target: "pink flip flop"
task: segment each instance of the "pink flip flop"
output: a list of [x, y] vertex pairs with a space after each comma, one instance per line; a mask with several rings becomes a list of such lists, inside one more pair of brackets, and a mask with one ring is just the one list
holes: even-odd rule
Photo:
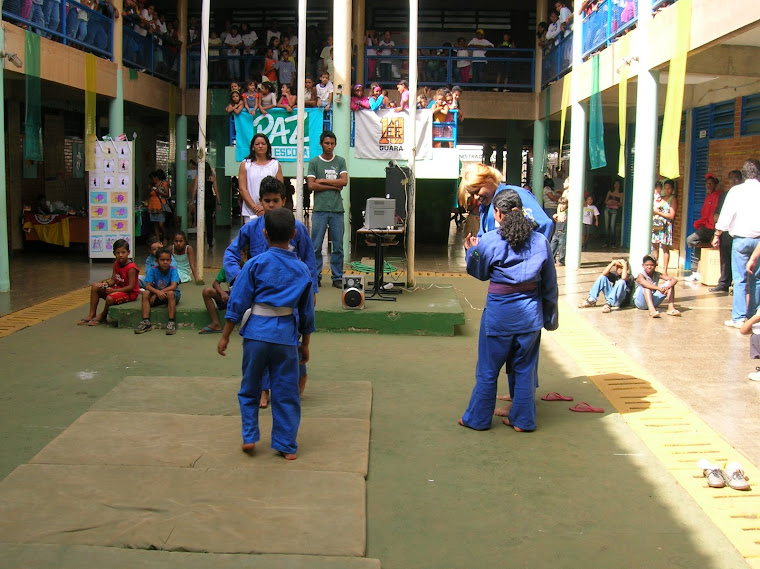
[[541, 400], [546, 401], [572, 401], [574, 400], [572, 396], [565, 396], [560, 393], [556, 392], [550, 392], [545, 395], [541, 397]]
[[592, 406], [586, 402], [581, 402], [569, 408], [570, 410], [575, 412], [594, 413], [603, 413], [605, 409], [601, 408], [597, 408]]

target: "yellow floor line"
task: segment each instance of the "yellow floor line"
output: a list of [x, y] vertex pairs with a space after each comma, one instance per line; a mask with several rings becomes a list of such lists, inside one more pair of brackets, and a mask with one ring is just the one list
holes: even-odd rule
[[56, 316], [80, 306], [89, 301], [90, 286], [35, 304], [31, 307], [0, 317], [0, 338], [7, 336], [15, 332]]
[[721, 467], [727, 462], [738, 460], [752, 483], [760, 484], [760, 470], [729, 444], [680, 400], [633, 360], [626, 356], [579, 314], [576, 308], [563, 300], [561, 327], [551, 335], [566, 349], [588, 377], [605, 396], [676, 480], [692, 497], [745, 558], [751, 567], [760, 567], [760, 487], [743, 493], [727, 487], [720, 489], [709, 488], [696, 463], [702, 457]]

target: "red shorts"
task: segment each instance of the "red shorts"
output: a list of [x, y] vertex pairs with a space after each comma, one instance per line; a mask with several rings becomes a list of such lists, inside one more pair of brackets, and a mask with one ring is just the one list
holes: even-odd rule
[[128, 302], [135, 301], [139, 295], [139, 291], [135, 291], [127, 293], [123, 292], [118, 292], [112, 293], [106, 296], [111, 298], [114, 305], [122, 304]]

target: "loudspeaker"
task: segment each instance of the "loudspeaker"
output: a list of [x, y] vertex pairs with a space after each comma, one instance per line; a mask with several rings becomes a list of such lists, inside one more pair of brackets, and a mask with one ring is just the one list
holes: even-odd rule
[[365, 296], [364, 292], [365, 288], [365, 275], [343, 275], [342, 282], [342, 304], [344, 309], [364, 309]]
[[407, 194], [411, 180], [411, 168], [395, 166], [386, 168], [385, 193], [387, 197], [392, 198], [396, 200], [396, 214], [400, 218], [405, 220], [406, 216], [407, 199]]

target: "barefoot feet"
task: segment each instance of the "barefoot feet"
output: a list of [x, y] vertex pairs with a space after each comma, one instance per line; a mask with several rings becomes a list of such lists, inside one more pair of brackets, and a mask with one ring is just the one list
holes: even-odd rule
[[527, 432], [522, 429], [518, 427], [511, 424], [508, 419], [503, 419], [502, 422], [506, 425], [511, 427], [517, 432]]
[[254, 454], [255, 448], [255, 443], [243, 443], [241, 446], [242, 451], [250, 455]]
[[297, 454], [291, 453], [287, 453], [280, 451], [279, 451], [282, 456], [287, 460], [296, 460], [297, 458]]
[[494, 415], [497, 416], [502, 417], [506, 417], [508, 416], [511, 409], [511, 404], [501, 407], [495, 409]]
[[261, 395], [259, 407], [263, 409], [267, 408], [269, 403], [269, 397], [270, 393], [269, 390], [262, 390]]

